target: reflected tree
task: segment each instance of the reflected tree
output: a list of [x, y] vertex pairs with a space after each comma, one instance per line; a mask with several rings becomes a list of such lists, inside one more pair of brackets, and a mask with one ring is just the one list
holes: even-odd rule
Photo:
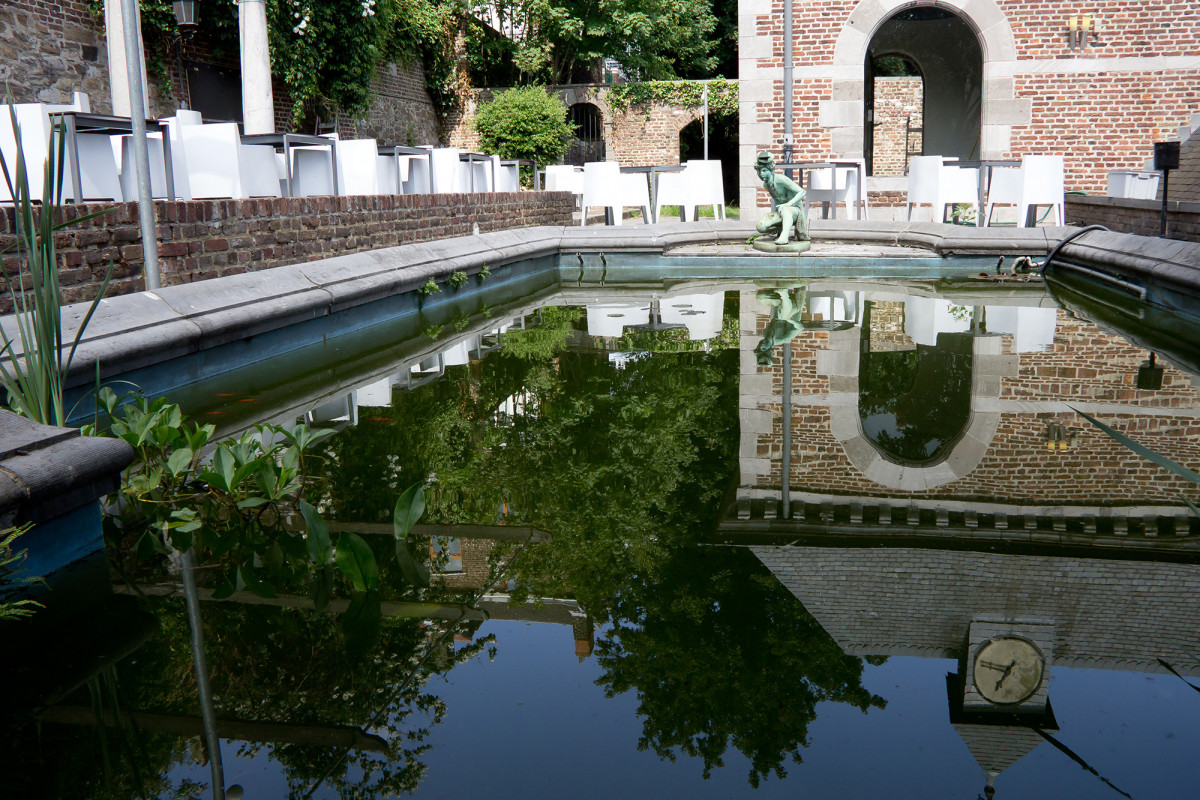
[[638, 745], [674, 762], [678, 753], [703, 760], [705, 777], [724, 764], [724, 754], [732, 745], [750, 761], [749, 783], [756, 787], [768, 775], [786, 776], [785, 761], [801, 762], [801, 749], [808, 745], [808, 726], [817, 716], [816, 705], [822, 701], [847, 703], [861, 710], [884, 707], [884, 701], [862, 687], [863, 660], [846, 655], [803, 607], [747, 549], [685, 547], [676, 551], [653, 585], [632, 586], [620, 597], [610, 634], [597, 647], [604, 673], [600, 681], [609, 696], [635, 690], [644, 729]]

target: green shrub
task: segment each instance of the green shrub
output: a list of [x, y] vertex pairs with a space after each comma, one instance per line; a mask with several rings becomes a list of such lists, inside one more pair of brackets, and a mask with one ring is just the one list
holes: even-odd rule
[[510, 89], [497, 95], [491, 102], [478, 108], [474, 124], [480, 138], [481, 151], [497, 154], [504, 158], [521, 158], [534, 160], [541, 164], [557, 163], [565, 153], [573, 132], [566, 120], [567, 110], [559, 97], [538, 86], [526, 86]]

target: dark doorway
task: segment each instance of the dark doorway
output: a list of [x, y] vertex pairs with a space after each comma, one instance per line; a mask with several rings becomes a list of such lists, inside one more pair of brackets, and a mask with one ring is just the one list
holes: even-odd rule
[[575, 128], [575, 137], [568, 147], [563, 163], [576, 165], [605, 160], [605, 143], [603, 137], [603, 127], [602, 116], [599, 109], [591, 103], [575, 103], [568, 108], [568, 122]]
[[920, 152], [912, 147], [915, 131], [909, 132], [910, 155], [940, 155], [965, 159], [978, 158], [981, 151], [981, 123], [983, 56], [977, 33], [965, 20], [953, 12], [929, 5], [921, 5], [898, 12], [883, 23], [871, 39], [864, 67], [865, 130], [864, 145], [869, 173], [874, 175], [874, 131], [880, 121], [875, 105], [877, 77], [914, 74], [923, 77]]
[[[736, 115], [716, 117], [709, 115], [709, 158], [721, 161], [726, 205], [736, 205], [738, 198], [738, 120]], [[703, 119], [687, 124], [680, 132], [679, 146], [681, 163], [690, 159], [704, 159]]]

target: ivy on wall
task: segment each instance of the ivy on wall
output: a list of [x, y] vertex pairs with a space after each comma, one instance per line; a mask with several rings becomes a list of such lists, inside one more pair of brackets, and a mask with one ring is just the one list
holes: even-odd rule
[[[687, 108], [699, 108], [703, 106], [702, 92], [706, 83], [699, 81], [652, 81], [637, 83], [625, 83], [612, 85], [608, 97], [608, 102], [615, 112], [623, 111], [634, 105], [650, 103], [654, 101]], [[708, 103], [710, 117], [735, 116], [738, 112], [738, 83], [719, 78], [707, 82], [709, 93]]]
[[[459, 19], [453, 0], [266, 0], [266, 6], [272, 73], [286, 84], [293, 101], [293, 120], [298, 124], [311, 109], [327, 117], [338, 111], [356, 117], [365, 114], [371, 103], [370, 85], [379, 65], [391, 61], [403, 63], [419, 57], [425, 65], [426, 85], [435, 103], [444, 109], [455, 101], [453, 42]], [[167, 61], [178, 32], [170, 0], [140, 0], [142, 31], [148, 73], [160, 80], [168, 78]], [[217, 0], [197, 4], [198, 33], [218, 57], [238, 53], [238, 0]], [[102, 23], [104, 15], [104, 0], [88, 0], [89, 9]]]

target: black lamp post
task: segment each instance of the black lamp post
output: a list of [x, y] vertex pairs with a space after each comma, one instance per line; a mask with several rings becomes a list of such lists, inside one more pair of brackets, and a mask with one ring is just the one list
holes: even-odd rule
[[182, 109], [188, 109], [190, 105], [188, 98], [189, 93], [185, 89], [185, 74], [182, 59], [182, 42], [193, 35], [197, 26], [196, 19], [195, 0], [173, 0], [173, 10], [179, 32], [172, 43], [176, 46], [177, 63], [180, 85], [180, 101]]

